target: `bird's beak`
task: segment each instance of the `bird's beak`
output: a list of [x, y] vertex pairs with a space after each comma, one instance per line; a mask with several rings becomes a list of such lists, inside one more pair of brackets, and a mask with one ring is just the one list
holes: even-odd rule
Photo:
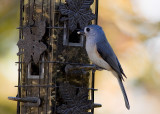
[[84, 35], [85, 34], [84, 30], [81, 30], [77, 32], [77, 34]]

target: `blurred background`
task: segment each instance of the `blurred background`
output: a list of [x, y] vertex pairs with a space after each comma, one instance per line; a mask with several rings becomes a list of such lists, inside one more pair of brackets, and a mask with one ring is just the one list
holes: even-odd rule
[[[122, 94], [119, 87], [118, 82], [112, 74], [106, 71], [96, 71], [96, 87], [98, 90], [95, 94], [95, 102], [102, 104], [102, 108], [95, 109], [95, 114], [160, 114], [160, 58], [160, 12], [159, 14], [160, 8], [160, 0], [99, 0], [99, 25], [102, 26], [110, 43], [118, 57], [125, 72], [128, 78], [125, 80], [124, 84], [127, 92], [131, 107], [132, 108], [128, 111], [125, 107]], [[16, 96], [17, 90], [14, 86], [17, 85], [17, 66], [14, 62], [18, 60], [16, 54], [18, 51], [16, 44], [18, 40], [18, 30], [15, 28], [19, 26], [19, 0], [0, 0], [0, 114], [16, 114], [16, 102], [9, 101], [7, 98], [9, 96]]]

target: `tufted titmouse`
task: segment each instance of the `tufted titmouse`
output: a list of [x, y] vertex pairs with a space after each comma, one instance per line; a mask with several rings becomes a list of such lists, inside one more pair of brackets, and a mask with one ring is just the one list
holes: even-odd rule
[[83, 31], [82, 30], [77, 32], [79, 34], [84, 34], [86, 37], [86, 50], [89, 57], [92, 62], [96, 65], [107, 70], [112, 72], [115, 77], [116, 77], [118, 81], [122, 92], [124, 97], [125, 103], [127, 109], [130, 109], [130, 107], [126, 92], [125, 93], [125, 88], [124, 88], [122, 80], [124, 80], [123, 77], [126, 77], [120, 64], [117, 57], [116, 56], [114, 52], [106, 38], [105, 34], [101, 27], [97, 25], [90, 25], [86, 27], [85, 27]]

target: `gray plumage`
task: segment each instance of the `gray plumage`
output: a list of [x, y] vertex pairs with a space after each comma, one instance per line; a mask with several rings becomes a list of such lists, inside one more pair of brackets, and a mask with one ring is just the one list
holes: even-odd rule
[[90, 25], [86, 27], [85, 27], [84, 31], [86, 38], [86, 50], [91, 61], [98, 66], [103, 68], [107, 70], [112, 72], [113, 74], [117, 79], [119, 83], [125, 102], [125, 106], [126, 104], [127, 109], [130, 109], [130, 107], [126, 92], [124, 87], [123, 84], [122, 79], [123, 81], [125, 76], [126, 77], [121, 66], [119, 61], [109, 43], [107, 40], [105, 35], [101, 27], [97, 25]]

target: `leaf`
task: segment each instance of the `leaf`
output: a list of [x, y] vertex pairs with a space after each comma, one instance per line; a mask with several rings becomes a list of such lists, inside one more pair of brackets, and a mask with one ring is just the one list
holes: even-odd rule
[[73, 103], [74, 101], [73, 100], [76, 93], [76, 92], [75, 88], [70, 85], [66, 83], [63, 84], [62, 83], [59, 89], [61, 95], [64, 101], [69, 103]]
[[[45, 24], [46, 20], [45, 18], [43, 21], [38, 21], [37, 26], [36, 24], [38, 31], [37, 29], [36, 35], [38, 36], [42, 36], [46, 33], [45, 32], [46, 27], [45, 29], [46, 26], [46, 22]], [[42, 39], [37, 39], [39, 40], [43, 39], [41, 38], [43, 37], [38, 37]]]
[[68, 15], [70, 11], [69, 10], [67, 6], [65, 5], [60, 5], [59, 8], [62, 15]]
[[[24, 54], [24, 60], [23, 60], [27, 65], [31, 60], [33, 57], [33, 61], [36, 63], [38, 63], [40, 56], [47, 48], [45, 44], [44, 45], [42, 41], [41, 43], [41, 40], [43, 36], [45, 33], [45, 28], [46, 24], [44, 19], [43, 21], [40, 21], [36, 22], [36, 29], [35, 27], [32, 31], [34, 33], [31, 33], [31, 30], [29, 27], [24, 28], [23, 31], [24, 39], [20, 39], [17, 44], [20, 49], [20, 50], [17, 54], [17, 55], [21, 55]], [[22, 50], [23, 48], [23, 52]]]
[[63, 17], [59, 20], [62, 22], [63, 21], [67, 21], [69, 19], [67, 17]]
[[60, 84], [59, 91], [59, 92], [61, 96], [64, 101], [64, 104], [63, 104], [57, 108], [57, 112], [61, 114], [91, 114], [87, 111], [92, 108], [93, 104], [92, 106], [93, 102], [90, 100], [88, 100], [88, 89], [86, 88], [82, 88], [78, 89], [68, 83], [63, 83], [65, 84]]
[[[63, 17], [59, 20], [64, 21], [68, 20], [68, 25], [69, 29], [73, 32], [77, 27], [78, 23], [79, 24], [81, 29], [82, 29], [89, 24], [90, 21], [96, 18], [95, 16], [90, 9], [90, 6], [93, 4], [94, 0], [66, 0], [66, 3], [60, 6], [60, 11], [63, 16]], [[68, 16], [69, 17], [64, 17], [64, 16]]]
[[37, 64], [39, 60], [40, 56], [46, 49], [46, 45], [41, 42], [37, 41], [34, 42], [33, 56], [32, 54], [34, 62]]
[[68, 24], [69, 27], [72, 32], [76, 29], [77, 25], [76, 20], [74, 18], [70, 18]]
[[83, 5], [82, 4], [81, 9], [90, 8], [91, 5], [93, 4], [94, 0], [84, 0]]
[[61, 114], [65, 114], [67, 107], [68, 109], [67, 105], [63, 104], [57, 108], [57, 112]]

